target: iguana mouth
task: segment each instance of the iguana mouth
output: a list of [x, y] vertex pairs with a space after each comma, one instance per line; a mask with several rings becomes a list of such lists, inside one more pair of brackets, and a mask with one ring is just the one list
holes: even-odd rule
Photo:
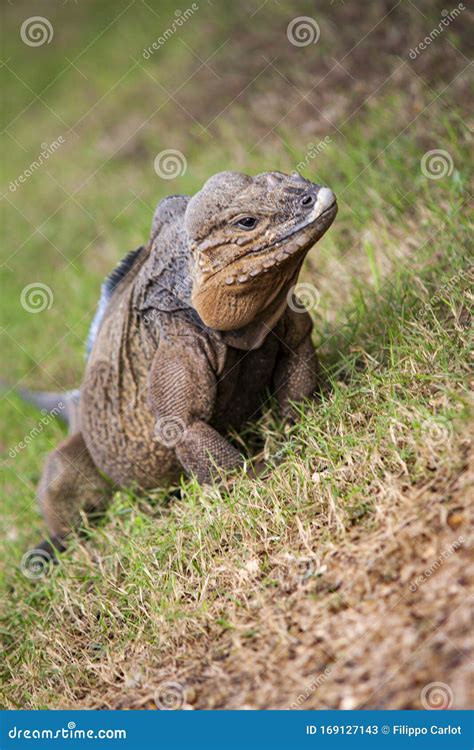
[[273, 248], [275, 248], [300, 232], [304, 230], [309, 229], [317, 223], [324, 217], [337, 209], [337, 202], [335, 198], [333, 203], [314, 219], [308, 222], [302, 222], [286, 234], [266, 246], [255, 251], [250, 251], [246, 255], [240, 257], [246, 257], [248, 255], [263, 253]]

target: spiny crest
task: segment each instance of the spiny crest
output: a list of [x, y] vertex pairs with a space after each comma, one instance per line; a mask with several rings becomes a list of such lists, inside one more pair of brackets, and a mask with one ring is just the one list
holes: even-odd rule
[[89, 356], [101, 323], [103, 318], [110, 298], [114, 290], [122, 279], [128, 274], [144, 247], [140, 247], [128, 253], [119, 263], [104, 281], [101, 288], [101, 294], [95, 315], [90, 327], [86, 344], [86, 357]]
[[105, 280], [103, 284], [103, 293], [105, 293], [108, 299], [118, 284], [127, 274], [133, 266], [138, 256], [144, 247], [140, 245], [140, 247], [128, 253], [113, 270]]

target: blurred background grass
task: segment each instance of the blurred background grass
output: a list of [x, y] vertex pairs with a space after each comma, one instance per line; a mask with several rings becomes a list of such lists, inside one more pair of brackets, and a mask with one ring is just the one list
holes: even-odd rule
[[[436, 45], [412, 64], [408, 51], [441, 18], [437, 3], [376, 3], [365, 6], [362, 20], [356, 8], [330, 2], [318, 9], [321, 34], [317, 44], [299, 48], [289, 44], [285, 30], [295, 11], [283, 3], [231, 5], [205, 2], [148, 60], [142, 54], [172, 24], [178, 12], [170, 1], [154, 5], [139, 1], [130, 3], [101, 3], [96, 7], [86, 3], [50, 3], [46, 9], [55, 34], [51, 42], [35, 48], [21, 43], [20, 25], [32, 8], [25, 2], [3, 10], [9, 31], [4, 37], [2, 77], [5, 157], [2, 161], [5, 230], [3, 250], [4, 323], [13, 340], [23, 343], [23, 350], [7, 339], [5, 345], [15, 379], [29, 372], [31, 382], [45, 383], [44, 366], [35, 371], [38, 360], [63, 382], [73, 386], [82, 364], [82, 345], [98, 295], [98, 284], [119, 258], [146, 238], [156, 201], [173, 191], [194, 193], [211, 173], [230, 167], [251, 172], [267, 169], [291, 169], [307, 155], [308, 145], [330, 135], [331, 143], [325, 154], [309, 161], [306, 174], [339, 190], [342, 210], [339, 226], [347, 225], [349, 243], [355, 238], [377, 202], [378, 209], [402, 209], [415, 200], [418, 185], [435, 190], [420, 174], [413, 175], [413, 161], [450, 128], [457, 134], [466, 131], [450, 100], [462, 99], [466, 84], [461, 19], [446, 31], [450, 46]], [[40, 275], [52, 287], [55, 303], [45, 316], [26, 315], [17, 305], [20, 289]], [[153, 168], [155, 154], [168, 147], [183, 151], [189, 168], [178, 181], [159, 180]], [[61, 136], [66, 142], [28, 180], [13, 192], [8, 187], [38, 156], [42, 147]], [[46, 324], [53, 356], [47, 358], [42, 333]], [[300, 16], [314, 11], [313, 3], [301, 3], [297, 9]], [[408, 130], [411, 120], [419, 136], [415, 143]], [[381, 169], [388, 179], [379, 181]]]
[[[125, 2], [49, 2], [41, 6], [27, 1], [4, 6], [1, 67], [3, 152], [1, 163], [3, 236], [1, 252], [2, 377], [10, 383], [55, 390], [78, 386], [82, 374], [85, 338], [98, 298], [101, 281], [124, 254], [145, 241], [156, 202], [170, 193], [194, 193], [211, 174], [228, 168], [251, 173], [270, 170], [290, 171], [306, 159], [305, 176], [334, 188], [341, 208], [336, 223], [305, 264], [304, 277], [319, 285], [322, 301], [315, 312], [315, 341], [321, 345], [325, 364], [335, 381], [349, 379], [360, 366], [359, 357], [384, 359], [389, 373], [399, 373], [392, 357], [418, 349], [420, 360], [439, 357], [439, 378], [446, 378], [446, 392], [455, 393], [464, 375], [464, 349], [437, 354], [437, 338], [415, 339], [399, 331], [400, 320], [458, 274], [458, 300], [463, 299], [468, 253], [468, 223], [464, 213], [469, 184], [468, 69], [469, 63], [468, 10], [414, 59], [409, 54], [442, 20], [443, 3], [428, 0], [372, 3], [247, 1], [243, 3], [203, 2], [157, 51], [143, 54], [180, 16], [173, 2]], [[9, 393], [2, 403], [2, 497], [0, 557], [8, 584], [23, 551], [41, 537], [42, 525], [33, 495], [43, 459], [64, 433], [53, 421], [12, 458], [8, 454], [38, 423], [38, 414]], [[38, 14], [46, 16], [55, 31], [50, 42], [34, 48], [23, 43], [19, 31], [24, 20]], [[301, 48], [288, 42], [287, 26], [297, 15], [316, 18], [321, 33], [318, 42]], [[51, 308], [38, 314], [28, 313], [19, 302], [24, 286], [38, 282], [49, 285], [54, 298]], [[169, 148], [183, 152], [188, 166], [178, 179], [164, 180], [154, 172], [155, 155]], [[444, 180], [430, 180], [421, 172], [420, 160], [429, 149], [447, 150], [454, 166]], [[364, 479], [351, 490], [345, 485], [342, 494], [356, 517], [365, 516]], [[65, 142], [21, 184], [15, 183], [45, 146], [61, 138]], [[400, 382], [395, 396], [428, 408], [414, 383]], [[310, 441], [315, 428], [309, 417], [301, 426], [300, 443], [308, 446], [307, 467], [319, 451]], [[18, 628], [31, 628], [42, 605], [35, 592], [30, 610], [17, 617]], [[383, 415], [377, 433], [381, 441], [387, 426], [382, 390], [372, 406]], [[334, 426], [347, 407], [344, 395], [333, 409]], [[272, 445], [282, 440], [266, 422], [263, 430]], [[423, 476], [412, 445], [416, 480]], [[289, 441], [287, 449], [295, 467], [298, 459]], [[119, 524], [123, 498], [119, 498], [115, 522]], [[453, 412], [459, 394], [444, 406]], [[367, 401], [375, 382], [367, 384]], [[22, 582], [16, 596], [25, 596]], [[318, 143], [326, 144], [312, 157]]]

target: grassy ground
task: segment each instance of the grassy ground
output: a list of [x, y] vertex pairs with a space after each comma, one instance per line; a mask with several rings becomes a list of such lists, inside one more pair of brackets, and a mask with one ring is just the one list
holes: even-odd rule
[[[55, 33], [49, 44], [31, 48], [20, 40], [21, 23], [38, 10], [26, 2], [7, 8], [2, 73], [7, 94], [3, 115], [6, 155], [2, 168], [4, 235], [2, 246], [2, 376], [10, 382], [57, 390], [78, 385], [83, 367], [83, 345], [103, 277], [126, 252], [144, 241], [157, 200], [172, 192], [194, 192], [210, 174], [223, 169], [290, 171], [305, 161], [304, 175], [333, 187], [341, 204], [336, 223], [305, 263], [303, 279], [318, 289], [312, 309], [327, 384], [320, 400], [303, 408], [296, 427], [284, 431], [268, 405], [244, 439], [259, 444], [273, 471], [263, 480], [238, 479], [226, 490], [183, 481], [180, 488], [160, 488], [145, 498], [119, 491], [105, 519], [62, 557], [60, 565], [35, 581], [18, 569], [22, 555], [45, 531], [33, 497], [43, 458], [64, 434], [59, 423], [47, 422], [8, 391], [2, 403], [1, 597], [2, 609], [1, 706], [19, 707], [358, 708], [415, 708], [439, 698], [456, 707], [467, 707], [469, 635], [468, 551], [472, 472], [469, 413], [469, 335], [472, 282], [467, 205], [469, 201], [466, 18], [457, 18], [414, 61], [408, 53], [440, 22], [442, 5], [430, 2], [370, 3], [361, 17], [351, 4], [329, 3], [316, 12], [311, 4], [203, 4], [148, 60], [141, 52], [173, 24], [175, 6], [134, 1], [116, 3], [51, 5], [47, 14]], [[317, 44], [299, 48], [287, 42], [287, 25], [297, 14], [317, 17], [321, 33]], [[185, 174], [174, 180], [160, 180], [153, 168], [155, 155], [166, 148], [180, 149], [188, 161]], [[47, 309], [35, 315], [21, 304], [22, 289], [38, 283], [47, 285]], [[65, 141], [31, 177], [17, 181], [43, 148], [60, 137]], [[437, 165], [422, 159], [431, 149], [441, 149], [442, 174], [428, 175]], [[436, 696], [430, 683], [444, 683]]]

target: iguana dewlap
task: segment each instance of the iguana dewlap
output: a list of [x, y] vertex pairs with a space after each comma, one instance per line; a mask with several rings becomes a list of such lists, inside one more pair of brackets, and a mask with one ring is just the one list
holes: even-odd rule
[[80, 511], [102, 508], [113, 488], [134, 485], [148, 489], [176, 480], [181, 473], [194, 474], [201, 483], [210, 479], [216, 466], [228, 470], [243, 464], [243, 457], [227, 438], [228, 432], [255, 418], [269, 392], [275, 395], [284, 417], [291, 413], [291, 403], [313, 395], [318, 368], [311, 338], [312, 323], [308, 314], [288, 305], [289, 295], [297, 280], [305, 255], [330, 226], [338, 209], [333, 191], [309, 182], [297, 174], [265, 173], [254, 177], [225, 171], [210, 178], [196, 195], [167, 197], [157, 206], [148, 243], [127, 256], [104, 284], [103, 294], [89, 339], [89, 354], [79, 398], [68, 400], [74, 431], [48, 458], [38, 493], [50, 536], [61, 539], [77, 521]]

